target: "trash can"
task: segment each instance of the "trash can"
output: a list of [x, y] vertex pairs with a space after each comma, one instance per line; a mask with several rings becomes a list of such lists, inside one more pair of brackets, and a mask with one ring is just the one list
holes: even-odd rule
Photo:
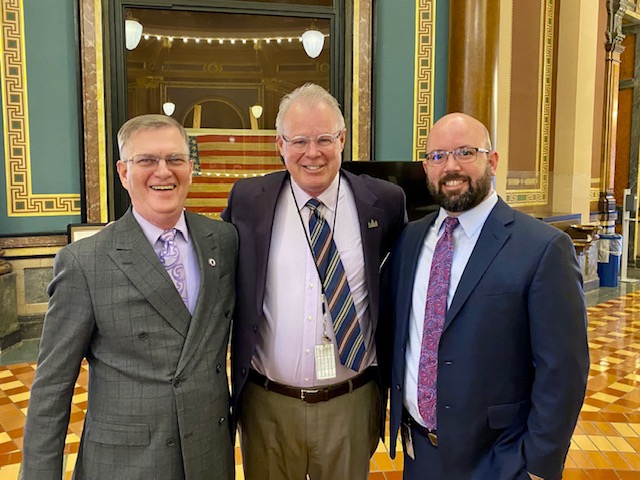
[[615, 234], [599, 234], [598, 262], [598, 267], [599, 285], [602, 287], [617, 287], [619, 282], [620, 268], [622, 249], [622, 235], [613, 233]]

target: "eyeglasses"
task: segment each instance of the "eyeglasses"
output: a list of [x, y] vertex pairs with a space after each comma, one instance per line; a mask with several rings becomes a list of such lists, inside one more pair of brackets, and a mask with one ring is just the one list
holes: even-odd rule
[[161, 161], [164, 160], [168, 168], [177, 170], [179, 169], [186, 168], [190, 162], [190, 154], [174, 154], [163, 157], [154, 156], [152, 155], [141, 154], [137, 155], [125, 161], [131, 162], [135, 165], [144, 168], [154, 169], [158, 167]]
[[449, 154], [453, 154], [456, 161], [460, 163], [471, 163], [476, 159], [477, 153], [490, 153], [490, 151], [486, 149], [467, 146], [462, 146], [452, 150], [436, 150], [429, 152], [425, 155], [425, 160], [429, 165], [438, 166], [445, 163]]
[[301, 153], [306, 151], [310, 145], [314, 141], [318, 149], [323, 150], [327, 150], [332, 147], [342, 132], [340, 131], [334, 134], [324, 134], [313, 137], [298, 136], [288, 139], [282, 134], [281, 137], [289, 146], [293, 150]]

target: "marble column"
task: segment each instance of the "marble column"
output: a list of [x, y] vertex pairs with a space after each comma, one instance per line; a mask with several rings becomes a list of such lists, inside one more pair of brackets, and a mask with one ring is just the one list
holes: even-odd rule
[[608, 15], [608, 23], [606, 43], [605, 84], [605, 107], [603, 125], [603, 149], [601, 162], [600, 191], [598, 206], [598, 211], [601, 223], [610, 230], [613, 231], [616, 216], [615, 209], [615, 199], [613, 193], [614, 185], [617, 125], [618, 99], [621, 56], [624, 49], [622, 42], [625, 36], [622, 32], [622, 19], [626, 9], [627, 2], [617, 0], [607, 1]]
[[450, 0], [448, 87], [447, 112], [461, 111], [477, 118], [488, 127], [495, 144], [495, 132], [492, 127], [495, 123], [495, 108], [497, 96], [497, 66], [499, 15], [499, 3], [491, 0]]

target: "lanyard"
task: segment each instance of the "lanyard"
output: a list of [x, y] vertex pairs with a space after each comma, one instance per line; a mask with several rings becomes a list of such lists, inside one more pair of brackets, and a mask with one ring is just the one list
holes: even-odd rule
[[[317, 272], [321, 287], [321, 297], [323, 321], [323, 335], [325, 339], [329, 339], [326, 332], [326, 304], [327, 304], [325, 287], [324, 283], [326, 279], [326, 274], [324, 279], [323, 279], [316, 260], [309, 234], [306, 229], [304, 221], [301, 214], [299, 206], [292, 187], [292, 180], [290, 179], [289, 184], [291, 193], [306, 240], [310, 252], [313, 259], [313, 262]], [[336, 204], [334, 213], [333, 226], [331, 229], [331, 242], [334, 242], [334, 237], [336, 224], [340, 190], [341, 182], [341, 176], [339, 176], [337, 193], [336, 198]], [[328, 223], [326, 218], [323, 220]]]

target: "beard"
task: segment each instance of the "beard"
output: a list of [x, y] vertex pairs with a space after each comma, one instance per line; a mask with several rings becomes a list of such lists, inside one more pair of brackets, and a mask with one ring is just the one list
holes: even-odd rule
[[[488, 195], [492, 188], [492, 172], [488, 164], [484, 175], [475, 182], [468, 176], [457, 174], [449, 174], [439, 180], [437, 184], [432, 183], [427, 178], [427, 183], [428, 189], [435, 201], [439, 205], [445, 210], [449, 212], [463, 212], [471, 209], [483, 201]], [[466, 191], [460, 194], [450, 194], [446, 193], [441, 189], [444, 183], [452, 180], [459, 180], [466, 181], [469, 187]]]

